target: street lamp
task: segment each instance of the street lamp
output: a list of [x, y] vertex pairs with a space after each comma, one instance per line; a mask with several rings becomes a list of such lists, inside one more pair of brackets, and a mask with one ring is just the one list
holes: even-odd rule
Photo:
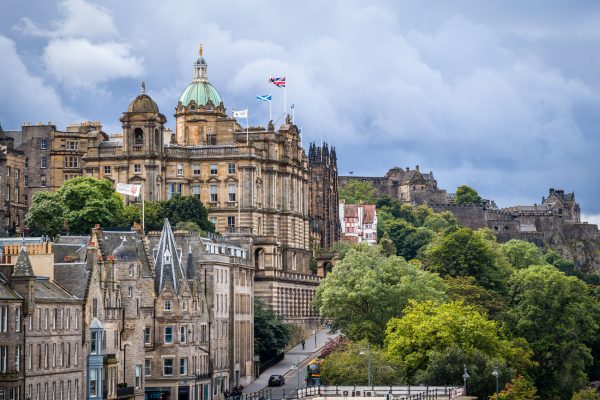
[[493, 370], [492, 375], [493, 376], [495, 377], [496, 385], [496, 400], [498, 400], [499, 390], [499, 377], [500, 373], [499, 371], [499, 367], [498, 363], [496, 363]]
[[296, 393], [296, 397], [299, 398], [300, 379], [300, 364], [299, 359], [298, 357], [297, 363], [293, 364], [292, 369], [294, 369], [296, 370], [297, 380]]
[[[370, 347], [370, 343], [367, 343], [367, 349], [368, 369], [368, 386], [371, 386], [371, 380], [372, 376], [371, 371], [371, 360]], [[362, 350], [359, 354], [364, 356], [365, 354], [364, 350], [363, 352]]]
[[464, 383], [463, 388], [463, 396], [466, 396], [467, 394], [467, 380], [469, 377], [469, 373], [468, 375], [466, 364], [463, 364], [463, 379]]

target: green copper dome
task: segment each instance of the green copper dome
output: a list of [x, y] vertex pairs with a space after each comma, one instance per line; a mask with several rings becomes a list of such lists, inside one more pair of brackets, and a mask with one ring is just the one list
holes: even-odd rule
[[193, 99], [197, 105], [206, 105], [210, 99], [215, 106], [218, 106], [222, 101], [221, 97], [215, 88], [207, 81], [201, 81], [197, 82], [192, 82], [184, 91], [180, 97], [179, 101], [185, 106], [188, 106]]
[[216, 108], [222, 103], [222, 98], [218, 92], [210, 83], [207, 78], [207, 65], [204, 58], [200, 57], [194, 64], [194, 68], [195, 72], [193, 81], [184, 91], [180, 97], [179, 101], [181, 102], [183, 106], [188, 106], [192, 100], [199, 106], [206, 106], [210, 100]]

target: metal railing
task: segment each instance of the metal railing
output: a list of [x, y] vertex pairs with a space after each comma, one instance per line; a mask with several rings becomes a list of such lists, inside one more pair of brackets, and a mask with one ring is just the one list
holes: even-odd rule
[[315, 387], [305, 387], [289, 389], [279, 388], [265, 388], [253, 393], [246, 393], [242, 395], [230, 397], [230, 400], [261, 400], [284, 399], [295, 399], [315, 397], [355, 397], [359, 398], [374, 397], [384, 397], [388, 399], [401, 400], [419, 400], [456, 399], [462, 395], [462, 388], [453, 387], [411, 386], [319, 386]]

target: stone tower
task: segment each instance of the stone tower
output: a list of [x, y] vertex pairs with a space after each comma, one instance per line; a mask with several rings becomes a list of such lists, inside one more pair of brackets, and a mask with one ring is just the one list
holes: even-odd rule
[[330, 249], [340, 238], [339, 211], [339, 197], [337, 184], [338, 178], [336, 152], [334, 147], [329, 148], [327, 142], [321, 146], [311, 143], [309, 149], [308, 162], [309, 160], [309, 176], [310, 204], [309, 211], [310, 231], [314, 241], [313, 243], [323, 249]]

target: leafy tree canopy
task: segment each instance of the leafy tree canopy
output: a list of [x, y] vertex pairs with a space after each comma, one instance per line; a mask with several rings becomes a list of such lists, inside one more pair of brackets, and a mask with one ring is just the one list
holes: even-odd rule
[[291, 329], [289, 325], [284, 322], [281, 318], [270, 310], [266, 308], [260, 300], [256, 298], [254, 305], [254, 343], [255, 353], [259, 355], [261, 364], [275, 357], [285, 350], [291, 336]]
[[[110, 181], [105, 179], [98, 179], [90, 177], [77, 177], [66, 181], [56, 192], [43, 195], [34, 195], [32, 202], [32, 211], [26, 216], [26, 222], [36, 234], [55, 234], [60, 231], [66, 222], [70, 233], [81, 234], [88, 233], [95, 224], [100, 224], [104, 226], [120, 226], [123, 222], [123, 206], [121, 198], [115, 192]], [[50, 218], [43, 220], [48, 216], [41, 210], [44, 204], [48, 206], [50, 202], [56, 202], [48, 208], [55, 214]], [[46, 228], [46, 232], [41, 231]]]
[[517, 239], [513, 239], [499, 246], [501, 250], [509, 262], [514, 268], [519, 269], [525, 268], [531, 265], [541, 265], [546, 263], [540, 249], [535, 244]]
[[489, 238], [488, 231], [479, 231], [475, 232], [468, 228], [460, 228], [436, 239], [424, 250], [424, 263], [427, 270], [438, 273], [442, 276], [473, 276], [478, 285], [500, 292], [505, 292], [507, 279], [510, 274], [510, 268], [503, 256], [496, 249], [497, 243]]
[[479, 308], [481, 312], [487, 314], [490, 318], [497, 319], [502, 319], [503, 315], [507, 308], [508, 298], [492, 290], [483, 287], [477, 284], [473, 276], [461, 276], [457, 277], [445, 276], [444, 281], [449, 300], [462, 301], [466, 304], [474, 306]]
[[534, 376], [536, 384], [542, 397], [569, 399], [573, 393], [587, 383], [586, 367], [593, 363], [589, 343], [594, 340], [597, 333], [600, 316], [598, 302], [588, 294], [588, 289], [584, 282], [575, 277], [568, 276], [551, 266], [530, 266], [516, 271], [510, 280], [511, 307], [508, 312], [511, 322], [510, 327], [515, 334], [524, 338], [529, 342], [534, 353], [534, 358], [539, 364]]
[[586, 388], [580, 390], [573, 394], [572, 399], [573, 400], [600, 400], [600, 394], [596, 389], [592, 388]]
[[348, 343], [332, 352], [321, 362], [321, 376], [323, 384], [330, 385], [368, 385], [368, 358], [370, 355], [371, 361], [372, 385], [398, 385], [406, 382], [403, 365], [397, 358], [393, 357], [387, 352], [376, 346], [369, 346], [366, 341]]
[[387, 325], [386, 342], [389, 352], [394, 356], [398, 356], [405, 363], [409, 379], [412, 383], [425, 382], [429, 384], [454, 383], [461, 378], [460, 370], [463, 364], [469, 365], [471, 386], [479, 396], [489, 389], [489, 375], [495, 362], [499, 362], [504, 372], [503, 379], [508, 379], [518, 371], [531, 368], [530, 355], [525, 343], [506, 339], [498, 323], [487, 319], [476, 307], [459, 302], [438, 303], [433, 301], [417, 302], [411, 301], [401, 318], [392, 318]]
[[476, 190], [466, 185], [462, 185], [457, 188], [454, 200], [456, 204], [464, 205], [469, 204], [476, 204], [480, 203], [482, 199], [479, 195]]
[[371, 204], [375, 204], [376, 200], [376, 190], [373, 184], [368, 181], [363, 181], [356, 179], [350, 179], [345, 186], [339, 188], [339, 198], [345, 201], [346, 204], [357, 204], [362, 203]]
[[32, 203], [26, 216], [25, 223], [29, 228], [33, 235], [39, 236], [46, 235], [53, 237], [61, 233], [64, 228], [66, 208], [56, 192], [35, 192], [32, 199]]
[[442, 281], [437, 275], [429, 273], [407, 263], [403, 258], [395, 256], [387, 257], [383, 255], [379, 246], [359, 246], [349, 250], [345, 257], [337, 263], [333, 271], [329, 273], [317, 289], [315, 304], [323, 318], [331, 319], [335, 328], [339, 329], [351, 340], [369, 339], [370, 343], [383, 343], [384, 333], [387, 321], [394, 316], [399, 316], [401, 311], [408, 303], [409, 299], [425, 300], [444, 298], [444, 286]]
[[[532, 382], [523, 375], [519, 375], [511, 380], [505, 387], [498, 395], [498, 400], [534, 400], [538, 399], [538, 395], [536, 397], [537, 389]], [[489, 400], [496, 400], [495, 395], [489, 396]]]

